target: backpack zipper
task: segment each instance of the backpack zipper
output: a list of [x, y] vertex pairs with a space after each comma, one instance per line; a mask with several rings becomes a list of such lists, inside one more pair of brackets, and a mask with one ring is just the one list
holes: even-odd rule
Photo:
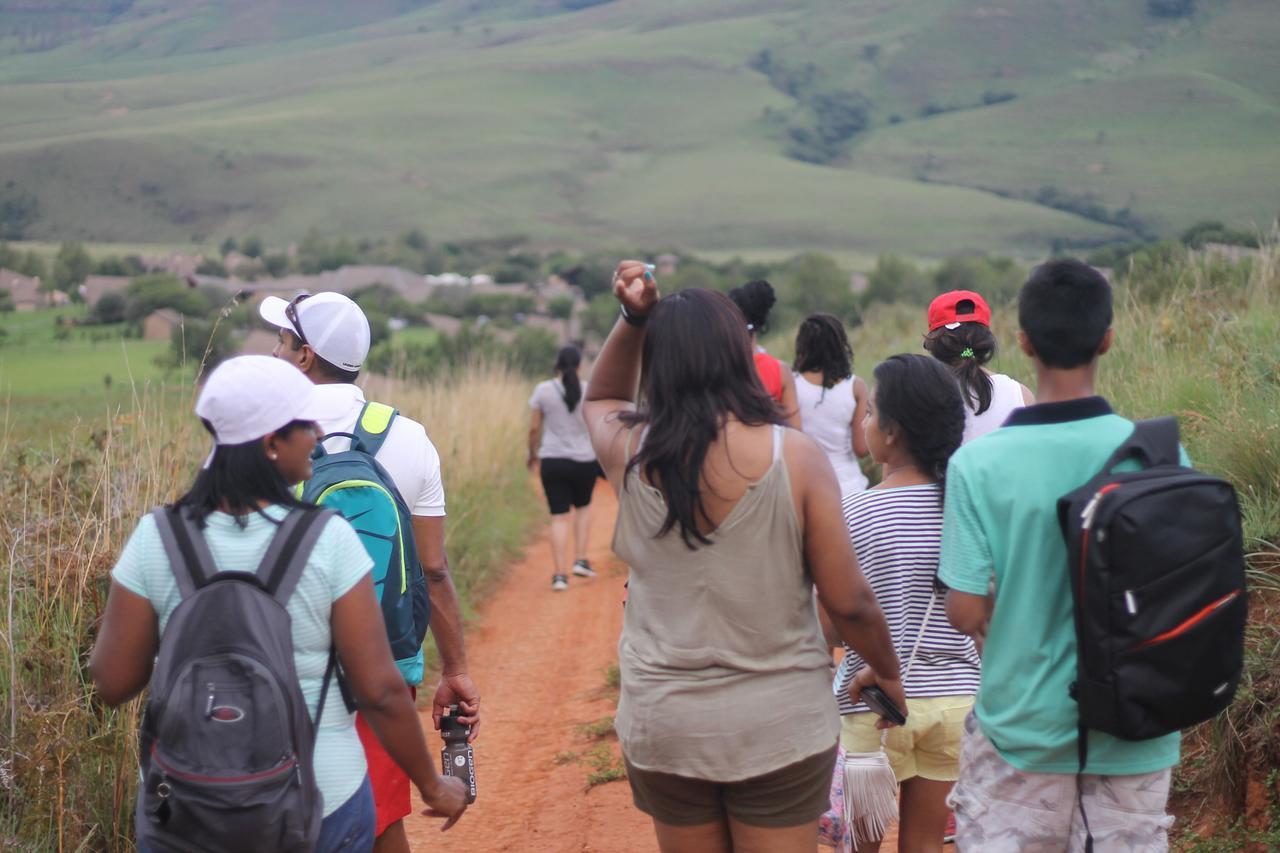
[[227, 777], [212, 776], [192, 773], [176, 769], [160, 758], [157, 748], [153, 746], [151, 752], [152, 759], [161, 769], [166, 777], [172, 777], [194, 782], [228, 784], [252, 782], [283, 775], [293, 771], [297, 763], [296, 756], [290, 753], [285, 755], [281, 763], [267, 770], [243, 776]]
[[1186, 633], [1220, 609], [1226, 606], [1238, 598], [1243, 590], [1237, 589], [1208, 605], [1198, 612], [1172, 629], [1143, 641], [1132, 647], [1130, 651], [1134, 651], [1171, 640]]

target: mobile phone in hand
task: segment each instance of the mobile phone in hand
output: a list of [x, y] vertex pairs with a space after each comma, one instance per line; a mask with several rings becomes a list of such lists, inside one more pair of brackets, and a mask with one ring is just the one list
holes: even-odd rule
[[894, 703], [882, 689], [874, 685], [862, 689], [861, 698], [868, 708], [883, 718], [897, 725], [904, 725], [907, 718], [905, 712]]

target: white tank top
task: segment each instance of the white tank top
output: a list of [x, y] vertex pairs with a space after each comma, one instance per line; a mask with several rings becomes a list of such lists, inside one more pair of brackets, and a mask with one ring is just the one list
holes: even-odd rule
[[991, 403], [987, 410], [980, 414], [975, 414], [976, 405], [966, 392], [966, 420], [962, 443], [967, 443], [1000, 427], [1015, 409], [1022, 408], [1025, 404], [1020, 383], [1005, 374], [991, 374], [992, 386]]
[[828, 389], [810, 382], [803, 375], [795, 373], [795, 382], [803, 432], [813, 438], [827, 455], [836, 473], [843, 496], [866, 489], [868, 482], [859, 465], [852, 448], [852, 425], [856, 404], [853, 392], [854, 377], [845, 380]]

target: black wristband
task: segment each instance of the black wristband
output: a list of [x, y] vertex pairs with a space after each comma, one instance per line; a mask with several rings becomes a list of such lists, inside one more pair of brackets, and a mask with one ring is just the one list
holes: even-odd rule
[[643, 327], [646, 323], [648, 318], [648, 314], [640, 315], [632, 314], [626, 309], [625, 305], [620, 305], [621, 317], [627, 324], [637, 328]]

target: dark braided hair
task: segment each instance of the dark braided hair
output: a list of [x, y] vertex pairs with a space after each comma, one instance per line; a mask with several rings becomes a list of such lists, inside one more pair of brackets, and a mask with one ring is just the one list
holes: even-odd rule
[[728, 295], [745, 317], [750, 330], [759, 335], [764, 334], [768, 327], [768, 315], [777, 300], [774, 289], [768, 281], [760, 279], [749, 281], [740, 287], [730, 290]]
[[806, 318], [798, 329], [795, 344], [795, 362], [793, 368], [797, 373], [821, 372], [823, 389], [829, 389], [852, 375], [853, 352], [847, 338], [843, 325], [838, 318], [831, 314], [817, 313]]
[[924, 348], [937, 359], [951, 367], [963, 387], [966, 399], [975, 407], [975, 414], [982, 414], [991, 406], [994, 382], [984, 368], [997, 352], [997, 340], [988, 326], [977, 322], [963, 322], [954, 329], [940, 327], [928, 333], [924, 340]]
[[581, 361], [581, 352], [579, 348], [570, 344], [561, 348], [558, 353], [555, 369], [560, 376], [564, 389], [563, 399], [569, 411], [573, 412], [582, 396], [581, 383], [577, 372]]
[[899, 354], [886, 359], [875, 368], [875, 416], [880, 427], [893, 426], [905, 443], [907, 450], [920, 468], [945, 490], [946, 469], [951, 456], [961, 445], [965, 423], [965, 408], [959, 385], [954, 375], [937, 360], [918, 354]]

